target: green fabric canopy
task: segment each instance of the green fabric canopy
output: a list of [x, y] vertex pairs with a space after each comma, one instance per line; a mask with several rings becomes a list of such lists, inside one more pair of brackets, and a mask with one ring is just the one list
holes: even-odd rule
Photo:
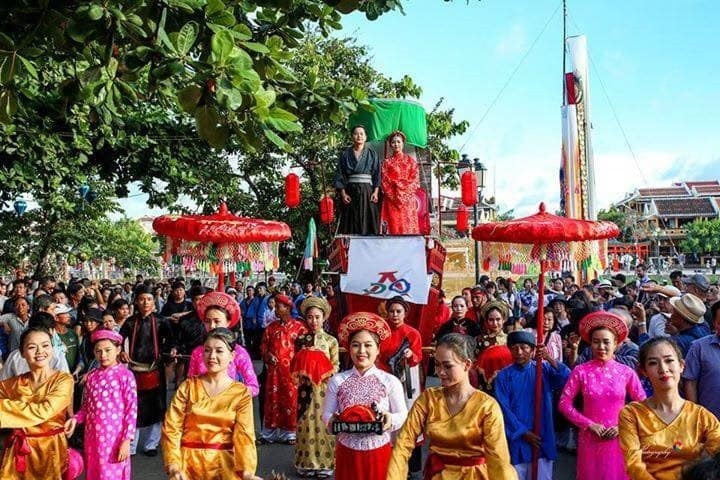
[[365, 127], [368, 141], [372, 142], [379, 141], [385, 141], [388, 135], [396, 130], [401, 130], [406, 136], [406, 143], [421, 148], [427, 148], [427, 136], [426, 113], [421, 105], [412, 101], [397, 99], [373, 99], [369, 102], [374, 106], [374, 111], [361, 110], [350, 116], [350, 127], [361, 124]]

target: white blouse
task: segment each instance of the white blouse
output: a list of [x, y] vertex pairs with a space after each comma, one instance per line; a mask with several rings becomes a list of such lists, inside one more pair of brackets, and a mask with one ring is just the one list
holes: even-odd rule
[[347, 408], [356, 405], [370, 405], [376, 402], [379, 412], [389, 412], [391, 416], [391, 429], [380, 435], [374, 434], [362, 434], [340, 433], [337, 437], [337, 441], [347, 448], [358, 450], [371, 450], [381, 447], [390, 442], [390, 432], [398, 430], [404, 423], [408, 413], [401, 382], [394, 376], [373, 366], [362, 375], [354, 366], [352, 369], [335, 374], [329, 381], [324, 402], [322, 419], [327, 426], [334, 414], [339, 414]]

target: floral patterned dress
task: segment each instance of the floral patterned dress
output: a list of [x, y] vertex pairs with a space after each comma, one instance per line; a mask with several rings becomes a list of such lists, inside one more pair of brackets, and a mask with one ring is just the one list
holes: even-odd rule
[[265, 383], [264, 419], [264, 429], [270, 430], [278, 428], [288, 432], [295, 432], [297, 425], [297, 387], [293, 382], [290, 370], [290, 364], [295, 353], [295, 340], [301, 335], [308, 331], [303, 323], [294, 319], [290, 319], [286, 321], [279, 320], [271, 323], [264, 331], [260, 348], [263, 359], [267, 359], [270, 354], [277, 358], [277, 363], [273, 364], [266, 361], [267, 375]]
[[335, 370], [317, 385], [306, 377], [302, 379], [299, 389], [298, 410], [297, 442], [295, 452], [295, 466], [299, 473], [307, 473], [314, 472], [324, 474], [330, 474], [334, 467], [335, 438], [327, 432], [326, 426], [322, 419], [322, 410], [327, 388], [327, 383], [331, 375], [338, 370], [339, 362], [339, 352], [337, 339], [322, 331], [314, 333], [313, 348], [322, 351], [330, 360]]
[[383, 194], [381, 217], [381, 222], [387, 229], [386, 233], [391, 235], [400, 234], [419, 234], [418, 203], [416, 196], [416, 192], [420, 186], [418, 165], [414, 158], [401, 152], [383, 160], [382, 169], [382, 175], [381, 186]]
[[107, 368], [97, 368], [89, 373], [83, 395], [81, 410], [76, 413], [77, 423], [85, 423], [84, 438], [86, 478], [90, 480], [131, 480], [131, 462], [129, 458], [122, 462], [117, 462], [118, 450], [123, 441], [133, 439], [135, 435], [137, 411], [137, 391], [134, 375], [126, 366], [118, 364]]
[[[624, 406], [627, 395], [634, 401], [644, 400], [646, 396], [639, 379], [634, 370], [613, 360], [606, 361], [592, 360], [576, 367], [571, 373], [560, 398], [559, 409], [579, 430], [577, 465], [577, 477], [586, 480], [624, 480], [629, 478], [626, 472], [625, 463], [618, 438], [602, 439], [589, 430], [590, 425], [597, 423], [607, 427], [617, 427], [619, 422], [619, 413]], [[573, 402], [580, 393], [583, 400], [582, 412], [576, 409]], [[604, 468], [597, 468], [599, 460]]]

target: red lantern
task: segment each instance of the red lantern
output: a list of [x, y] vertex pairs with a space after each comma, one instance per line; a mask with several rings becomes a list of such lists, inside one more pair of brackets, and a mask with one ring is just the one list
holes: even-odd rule
[[333, 223], [334, 219], [334, 201], [329, 195], [325, 195], [320, 201], [320, 219], [323, 224], [329, 224]]
[[456, 220], [456, 230], [463, 233], [467, 232], [469, 228], [469, 214], [468, 210], [466, 206], [461, 204], [457, 209]]
[[285, 203], [287, 207], [292, 208], [296, 208], [300, 203], [300, 181], [298, 175], [291, 173], [286, 176], [285, 181]]
[[477, 202], [477, 180], [473, 171], [467, 171], [462, 174], [461, 179], [461, 198], [464, 205], [469, 207], [475, 205]]

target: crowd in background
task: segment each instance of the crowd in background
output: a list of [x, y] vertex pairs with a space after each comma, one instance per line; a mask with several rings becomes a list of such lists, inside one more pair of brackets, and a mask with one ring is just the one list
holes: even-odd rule
[[[720, 395], [719, 287], [701, 274], [685, 276], [679, 270], [659, 281], [650, 278], [641, 263], [630, 281], [623, 274], [583, 283], [568, 274], [551, 277], [542, 293], [531, 278], [518, 285], [510, 278], [484, 276], [449, 300], [442, 291], [432, 317], [412, 318], [410, 306], [401, 298], [390, 299], [376, 312], [363, 312], [363, 328], [377, 346], [376, 359], [364, 371], [358, 366], [367, 355], [354, 352], [353, 314], [333, 284], [296, 283], [278, 285], [273, 275], [253, 285], [238, 281], [221, 292], [213, 292], [198, 281], [175, 278], [165, 282], [141, 278], [119, 285], [103, 280], [73, 279], [65, 285], [48, 276], [37, 281], [22, 278], [0, 283], [0, 353], [3, 361], [0, 380], [8, 381], [39, 368], [24, 350], [32, 332], [48, 331], [51, 369], [68, 373], [72, 392], [65, 414], [74, 423], [63, 427], [68, 435], [86, 419], [88, 398], [103, 394], [97, 383], [110, 379], [125, 386], [115, 397], [138, 399], [115, 428], [121, 441], [112, 455], [124, 461], [139, 450], [154, 457], [162, 443], [170, 478], [189, 478], [177, 462], [194, 463], [172, 448], [173, 440], [202, 449], [215, 444], [185, 439], [177, 401], [191, 402], [214, 384], [224, 388], [225, 375], [248, 388], [235, 393], [233, 407], [245, 412], [252, 397], [259, 396], [261, 425], [256, 436], [253, 428], [218, 450], [240, 445], [254, 452], [255, 444], [281, 442], [296, 446], [296, 468], [303, 476], [328, 477], [334, 473], [337, 454], [353, 462], [359, 450], [390, 467], [388, 475], [407, 475], [407, 469], [397, 467], [395, 454], [409, 465], [409, 473], [421, 471], [420, 452], [410, 440], [422, 433], [437, 398], [420, 396], [427, 378], [437, 376], [446, 389], [448, 365], [455, 361], [467, 376], [468, 392], [482, 391], [487, 397], [462, 398], [492, 410], [491, 398], [499, 406], [502, 445], [494, 445], [496, 458], [489, 460], [490, 445], [479, 445], [484, 464], [454, 464], [432, 445], [443, 440], [430, 436], [432, 462], [475, 469], [528, 478], [534, 446], [540, 450], [540, 478], [551, 478], [559, 448], [578, 453], [578, 478], [672, 478], [640, 475], [670, 453], [652, 449], [667, 441], [683, 461], [659, 467], [675, 473], [704, 450], [715, 454], [720, 448]], [[386, 391], [397, 387], [386, 374], [403, 381], [397, 398], [386, 403], [387, 427], [394, 434], [371, 448], [353, 436], [317, 435], [341, 413], [326, 405], [350, 378], [347, 372], [367, 371], [376, 365], [381, 373], [373, 373]], [[535, 361], [543, 362], [543, 420], [540, 434], [534, 430]], [[680, 417], [705, 427], [672, 438], [666, 427]], [[82, 450], [86, 442], [98, 442], [88, 421], [85, 434], [72, 437], [70, 444]], [[544, 339], [538, 345], [537, 324], [539, 311], [544, 312]], [[243, 475], [252, 479], [257, 458], [242, 459], [248, 469]], [[643, 443], [647, 431], [659, 438], [649, 451]], [[85, 460], [89, 472], [104, 468], [104, 461]], [[446, 342], [448, 360], [440, 360], [436, 347]], [[606, 470], [594, 468], [599, 454], [605, 459]], [[670, 409], [669, 421], [657, 424], [666, 408]], [[217, 359], [208, 353], [208, 342], [217, 348]], [[187, 383], [179, 389], [186, 377], [211, 384]], [[181, 391], [168, 404], [168, 389]], [[263, 365], [257, 377], [251, 360]], [[704, 408], [683, 407], [685, 399]], [[324, 351], [324, 357], [312, 357], [310, 351]], [[675, 365], [656, 366], [675, 357]], [[478, 452], [467, 452], [468, 458], [479, 459]]]

